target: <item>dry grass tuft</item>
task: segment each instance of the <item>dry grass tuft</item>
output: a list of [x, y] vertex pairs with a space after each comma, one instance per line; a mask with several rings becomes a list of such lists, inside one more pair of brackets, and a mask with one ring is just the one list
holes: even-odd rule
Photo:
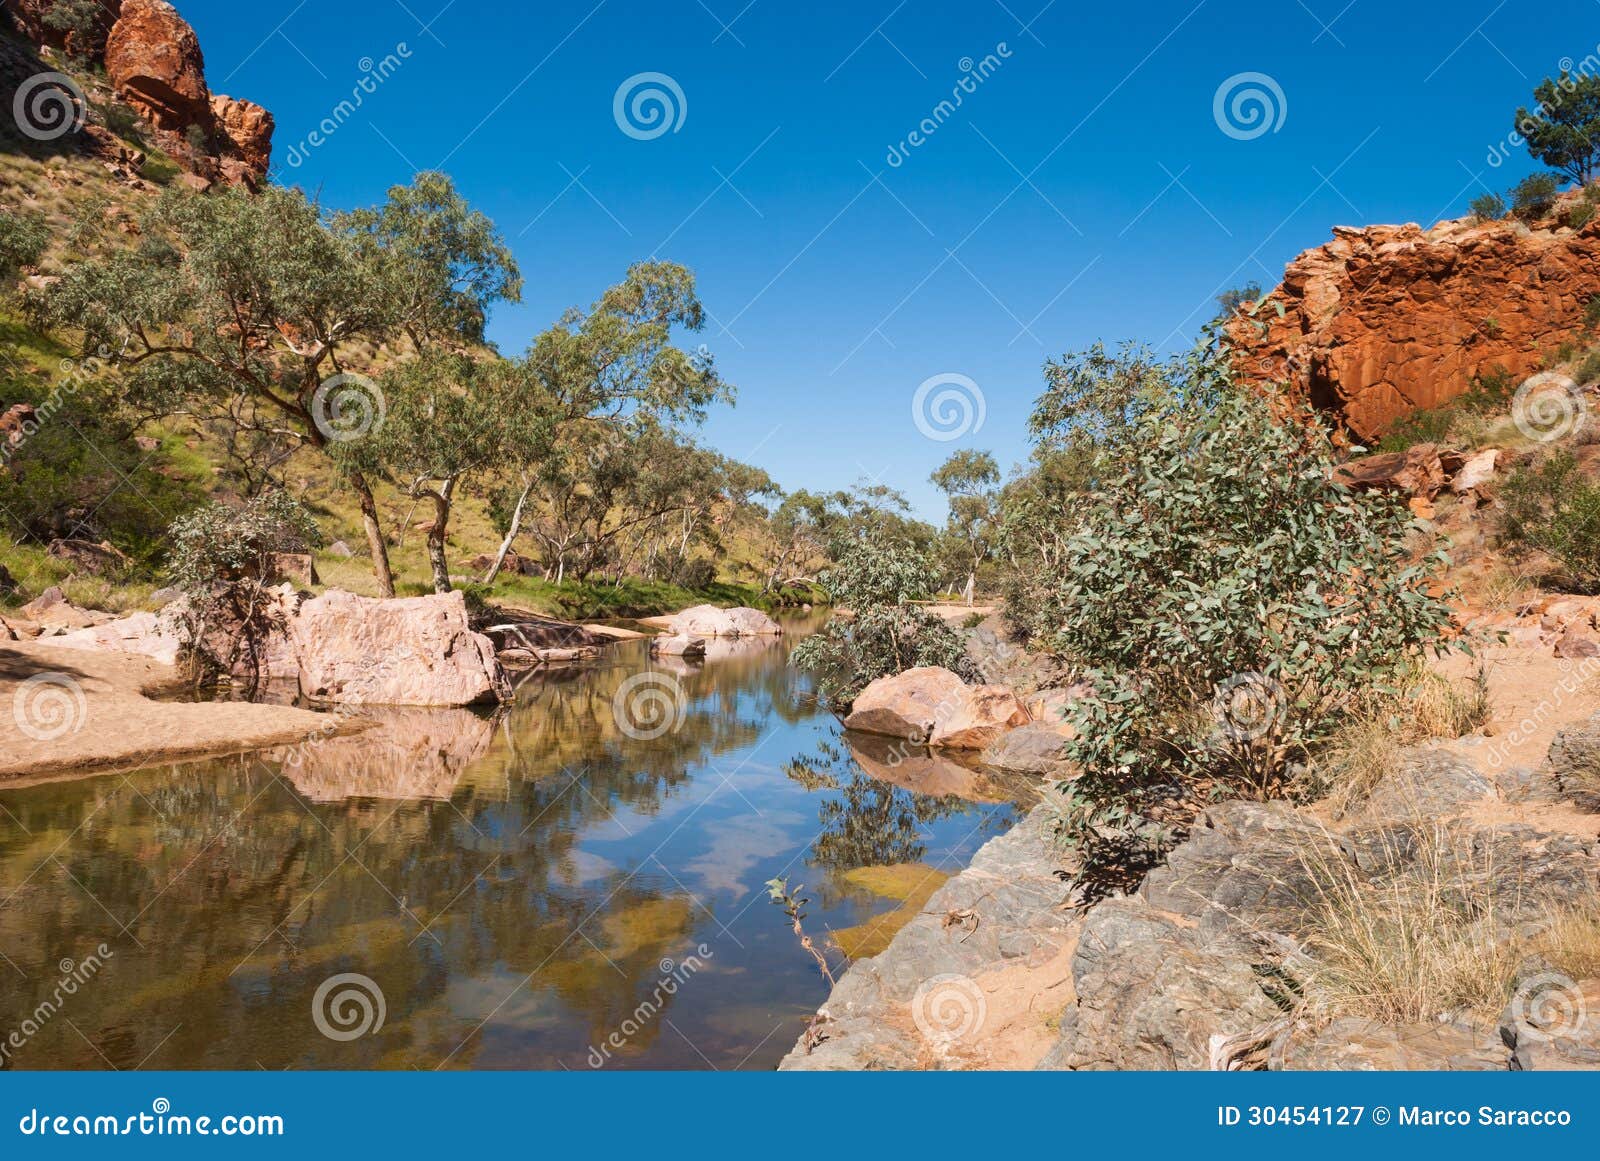
[[1395, 694], [1372, 697], [1353, 714], [1326, 747], [1315, 770], [1312, 792], [1326, 797], [1337, 812], [1344, 813], [1368, 795], [1374, 786], [1398, 770], [1401, 750], [1426, 739], [1460, 737], [1482, 726], [1490, 714], [1486, 675], [1480, 666], [1469, 681], [1460, 685], [1426, 668], [1413, 673]]
[[1397, 1022], [1420, 1022], [1463, 1011], [1498, 1012], [1509, 998], [1516, 970], [1527, 950], [1500, 936], [1492, 896], [1460, 881], [1460, 864], [1450, 857], [1464, 840], [1441, 826], [1427, 825], [1418, 828], [1415, 869], [1380, 883], [1369, 882], [1347, 864], [1312, 863], [1307, 867], [1319, 892], [1313, 906], [1313, 933], [1305, 942], [1309, 959], [1303, 967], [1305, 1003], [1314, 1014], [1331, 1017], [1359, 1016]]
[[1311, 934], [1305, 941], [1306, 959], [1299, 965], [1306, 1013], [1321, 1017], [1355, 1016], [1395, 1022], [1428, 1022], [1465, 1013], [1497, 1017], [1512, 996], [1522, 964], [1535, 955], [1575, 981], [1600, 976], [1600, 912], [1574, 907], [1559, 908], [1542, 927], [1503, 913], [1488, 887], [1497, 871], [1488, 856], [1474, 852], [1471, 832], [1432, 823], [1418, 823], [1414, 832], [1414, 861], [1407, 871], [1376, 883], [1363, 878], [1351, 864], [1307, 856], [1306, 867], [1317, 889]]

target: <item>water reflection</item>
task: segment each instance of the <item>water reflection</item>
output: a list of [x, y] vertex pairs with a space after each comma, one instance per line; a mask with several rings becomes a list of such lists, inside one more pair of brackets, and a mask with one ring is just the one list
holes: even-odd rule
[[466, 770], [488, 753], [497, 728], [494, 719], [467, 709], [429, 709], [406, 707], [369, 707], [360, 714], [372, 724], [360, 733], [322, 739], [313, 744], [279, 748], [266, 753], [263, 759], [278, 766], [283, 774], [303, 796], [313, 802], [336, 802], [357, 797], [405, 800], [448, 799]]
[[[771, 1067], [823, 996], [819, 977], [765, 897], [762, 882], [781, 873], [809, 879], [815, 929], [847, 928], [894, 907], [841, 878], [860, 865], [919, 862], [955, 868], [1015, 814], [977, 781], [958, 787], [980, 801], [945, 796], [958, 782], [933, 777], [874, 779], [849, 755], [836, 724], [786, 663], [796, 632], [756, 650], [731, 650], [681, 673], [629, 642], [592, 667], [527, 676], [513, 706], [497, 718], [466, 711], [388, 711], [381, 729], [309, 747], [0, 791], [0, 1036], [26, 1029], [0, 1065], [27, 1068], [436, 1068], [674, 1067]], [[328, 1039], [312, 1019], [315, 993], [331, 974], [369, 976], [386, 1000], [384, 1026], [349, 1042]], [[648, 667], [677, 678], [684, 695], [674, 729], [643, 741], [619, 728], [612, 706], [625, 679]], [[80, 960], [104, 942], [112, 958], [56, 1011], [39, 1012], [65, 959]]]

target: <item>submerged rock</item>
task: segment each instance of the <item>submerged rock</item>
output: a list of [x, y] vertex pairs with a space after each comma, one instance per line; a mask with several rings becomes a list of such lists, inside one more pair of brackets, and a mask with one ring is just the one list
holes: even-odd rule
[[673, 635], [653, 638], [649, 645], [649, 651], [652, 655], [689, 657], [691, 656], [704, 657], [706, 653], [706, 643], [705, 639], [680, 633]]

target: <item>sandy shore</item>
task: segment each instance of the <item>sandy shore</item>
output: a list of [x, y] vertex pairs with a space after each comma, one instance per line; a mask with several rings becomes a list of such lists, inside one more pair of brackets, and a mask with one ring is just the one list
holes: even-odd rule
[[0, 644], [0, 784], [27, 776], [133, 767], [163, 761], [287, 744], [349, 726], [341, 718], [283, 706], [232, 702], [199, 703], [152, 700], [183, 687], [176, 669], [139, 655], [63, 648], [40, 641]]

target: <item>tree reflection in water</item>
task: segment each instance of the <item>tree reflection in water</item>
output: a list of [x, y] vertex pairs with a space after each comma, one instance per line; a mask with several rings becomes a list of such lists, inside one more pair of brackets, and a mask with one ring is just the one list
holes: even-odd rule
[[[606, 1067], [771, 1067], [821, 999], [817, 977], [764, 907], [763, 882], [807, 861], [834, 871], [883, 862], [963, 861], [1012, 811], [870, 778], [843, 747], [837, 725], [787, 664], [792, 635], [758, 650], [730, 650], [680, 676], [685, 709], [674, 730], [645, 742], [626, 736], [611, 715], [621, 682], [651, 664], [641, 643], [618, 647], [595, 666], [525, 680], [515, 705], [498, 718], [460, 710], [390, 712], [378, 731], [291, 753], [278, 751], [0, 790], [0, 1038], [28, 1023], [24, 1046], [0, 1056], [0, 1068], [355, 1068], [586, 1067], [591, 1047], [631, 1020], [633, 1029]], [[317, 987], [335, 973], [362, 973], [382, 988], [387, 1013], [383, 1027], [347, 1043], [326, 1038], [311, 1019]], [[104, 942], [114, 954], [90, 982], [44, 1020], [35, 1019], [65, 959], [80, 960]], [[814, 914], [820, 930], [854, 924], [884, 904], [836, 890]], [[632, 1019], [659, 992], [664, 972], [705, 946], [704, 966], [646, 1020]], [[777, 768], [773, 756], [800, 751], [819, 756]]]

